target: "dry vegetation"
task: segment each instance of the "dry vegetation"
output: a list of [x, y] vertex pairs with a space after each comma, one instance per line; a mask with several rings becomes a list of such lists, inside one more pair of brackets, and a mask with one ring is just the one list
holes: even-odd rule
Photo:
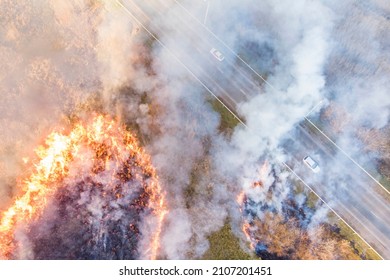
[[325, 130], [330, 135], [334, 137], [343, 132], [344, 129], [348, 126], [356, 127], [355, 132], [356, 137], [364, 144], [364, 148], [366, 152], [377, 153], [377, 170], [383, 177], [380, 182], [390, 190], [390, 126], [388, 125], [380, 129], [360, 126], [352, 122], [352, 118], [345, 108], [334, 102], [330, 102], [329, 106], [322, 111], [321, 116], [321, 124], [318, 125]]
[[308, 230], [300, 228], [297, 220], [293, 219], [286, 220], [280, 215], [267, 212], [262, 221], [256, 219], [253, 224], [252, 229], [252, 233], [261, 244], [267, 247], [267, 251], [273, 258], [286, 259], [299, 259], [303, 260], [318, 259], [324, 260], [328, 259], [332, 260], [343, 259], [360, 259], [347, 240], [343, 239], [338, 235], [333, 232], [329, 225], [322, 224], [315, 228]]
[[343, 107], [336, 103], [332, 101], [333, 102], [330, 102], [329, 106], [324, 109], [321, 114], [321, 119], [326, 121], [329, 125], [328, 129], [330, 129], [332, 134], [336, 134], [341, 133], [351, 120], [351, 118], [348, 113]]
[[338, 227], [338, 232], [341, 237], [350, 242], [354, 249], [359, 255], [362, 259], [369, 260], [381, 260], [381, 257], [374, 251], [349, 227], [343, 221], [339, 220], [340, 221], [336, 224], [334, 225]]
[[380, 174], [384, 176], [387, 182], [388, 187], [389, 186], [390, 178], [390, 127], [388, 126], [380, 130], [376, 129], [368, 129], [362, 128], [357, 131], [357, 135], [362, 141], [365, 145], [366, 150], [369, 151], [379, 153], [380, 157], [378, 161], [378, 167]]

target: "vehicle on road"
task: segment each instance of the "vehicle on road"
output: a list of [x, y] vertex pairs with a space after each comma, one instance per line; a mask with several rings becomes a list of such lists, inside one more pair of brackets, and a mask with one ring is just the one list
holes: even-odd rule
[[210, 52], [218, 61], [222, 62], [225, 58], [222, 53], [218, 50], [214, 48], [213, 47], [210, 51]]
[[320, 168], [318, 164], [314, 159], [309, 156], [307, 156], [303, 158], [303, 161], [307, 167], [308, 166], [314, 173], [318, 173], [320, 170]]

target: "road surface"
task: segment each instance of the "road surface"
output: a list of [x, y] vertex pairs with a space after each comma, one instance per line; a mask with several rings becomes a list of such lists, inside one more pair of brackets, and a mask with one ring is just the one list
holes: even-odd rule
[[[271, 87], [248, 65], [244, 62], [226, 45], [204, 26], [201, 21], [193, 17], [180, 5], [176, 1], [152, 0], [147, 1], [139, 0], [118, 0], [134, 22], [148, 30], [164, 47], [171, 55], [205, 87], [222, 100], [229, 108], [234, 110], [238, 105], [264, 90], [264, 86]], [[319, 134], [312, 134], [314, 128], [304, 120], [292, 133], [295, 137], [288, 139], [284, 148], [291, 159], [287, 164], [324, 200], [360, 235], [385, 259], [390, 259], [390, 216], [389, 197], [387, 193], [383, 193], [375, 182], [365, 174], [349, 159], [338, 151], [329, 141]], [[302, 157], [312, 153], [317, 153], [318, 157], [322, 159], [320, 174], [314, 174], [302, 165]], [[219, 61], [209, 52], [213, 48], [218, 49], [225, 57], [224, 61]], [[160, 21], [167, 13], [170, 17], [168, 21]], [[169, 38], [177, 38], [177, 44], [171, 42]], [[332, 164], [336, 162], [340, 169], [336, 169]]]

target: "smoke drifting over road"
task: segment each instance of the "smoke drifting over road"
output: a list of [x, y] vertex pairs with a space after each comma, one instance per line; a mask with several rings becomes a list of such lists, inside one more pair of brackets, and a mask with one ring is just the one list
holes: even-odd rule
[[[220, 116], [212, 107], [209, 94], [180, 63], [175, 60], [167, 49], [192, 54], [191, 59], [200, 63], [204, 60], [192, 49], [193, 45], [182, 44], [181, 34], [171, 27], [178, 22], [170, 13], [179, 7], [176, 1], [150, 1], [150, 6], [165, 7], [162, 14], [154, 12], [149, 27], [158, 26], [165, 31], [153, 38], [114, 1], [81, 0], [61, 1], [43, 0], [34, 2], [1, 0], [0, 55], [3, 65], [0, 75], [0, 136], [0, 209], [7, 209], [18, 191], [14, 180], [25, 175], [23, 157], [31, 157], [33, 148], [59, 123], [77, 118], [86, 119], [94, 111], [111, 115], [137, 130], [156, 170], [165, 196], [167, 210], [160, 237], [158, 257], [171, 259], [200, 258], [209, 248], [207, 237], [222, 227], [229, 216], [234, 233], [244, 242], [246, 237], [241, 229], [243, 216], [240, 210], [242, 202], [237, 203], [237, 196], [243, 193], [254, 202], [250, 213], [261, 221], [267, 210], [288, 220], [285, 209], [290, 200], [302, 207], [302, 198], [293, 194], [289, 174], [280, 163], [289, 159], [282, 147], [308, 112], [324, 98], [334, 101], [345, 110], [356, 109], [352, 122], [380, 129], [388, 125], [389, 105], [386, 91], [387, 59], [383, 54], [388, 49], [385, 28], [378, 34], [371, 32], [383, 23], [383, 14], [389, 9], [384, 1], [350, 1], [297, 1], [286, 3], [278, 1], [230, 0], [210, 0], [207, 25], [218, 37], [243, 57], [248, 56], [252, 67], [268, 80], [266, 84], [254, 76], [249, 78], [261, 85], [234, 109], [245, 119], [247, 127], [237, 126], [228, 137], [219, 130]], [[320, 224], [327, 213], [322, 207], [316, 212], [301, 220], [308, 231]], [[188, 10], [203, 20], [203, 1], [181, 1]], [[73, 196], [65, 189], [58, 209], [72, 207]], [[253, 183], [259, 180], [259, 173], [264, 162], [269, 162], [266, 176], [261, 177], [262, 188], [253, 189]], [[346, 146], [355, 143], [353, 129], [347, 129], [341, 138]], [[122, 254], [119, 258], [148, 257], [141, 252], [128, 255]], [[40, 255], [20, 252], [19, 257], [26, 258]], [[361, 40], [360, 36], [367, 33], [373, 38]], [[166, 43], [165, 48], [157, 43], [156, 38]], [[44, 240], [37, 238], [35, 244], [45, 244]], [[227, 77], [232, 70], [228, 67], [224, 71]], [[92, 197], [86, 208], [94, 206]], [[367, 68], [359, 69], [362, 60]], [[113, 257], [99, 254], [97, 258]], [[349, 25], [357, 20], [360, 25]], [[372, 96], [365, 95], [369, 88]]]

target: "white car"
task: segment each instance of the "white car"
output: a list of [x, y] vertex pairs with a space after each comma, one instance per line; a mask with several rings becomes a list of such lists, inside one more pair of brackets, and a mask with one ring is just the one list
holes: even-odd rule
[[210, 52], [218, 61], [222, 62], [225, 58], [222, 53], [218, 50], [214, 48], [213, 47], [210, 51]]
[[315, 173], [318, 173], [320, 170], [320, 168], [318, 164], [314, 159], [309, 156], [305, 156], [307, 157], [303, 158], [303, 162]]

